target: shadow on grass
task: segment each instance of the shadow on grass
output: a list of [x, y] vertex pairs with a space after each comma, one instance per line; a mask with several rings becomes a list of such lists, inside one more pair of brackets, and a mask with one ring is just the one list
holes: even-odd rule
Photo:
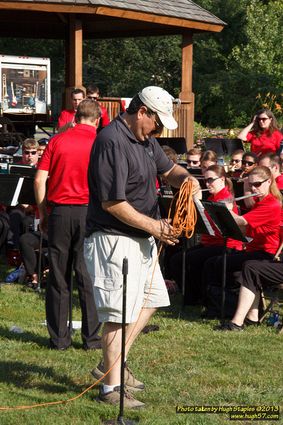
[[183, 298], [181, 294], [177, 294], [170, 297], [171, 305], [161, 310], [159, 310], [159, 314], [164, 317], [169, 318], [188, 321], [192, 322], [196, 322], [203, 323], [203, 318], [201, 317], [202, 311], [202, 306], [183, 306]]
[[[38, 365], [25, 363], [18, 361], [0, 361], [0, 380], [2, 383], [6, 383], [10, 386], [11, 384], [20, 388], [31, 389], [35, 388], [40, 391], [54, 393], [60, 393], [68, 391], [80, 392], [85, 388], [76, 384], [66, 375], [59, 374], [51, 367], [45, 367]], [[44, 376], [49, 380], [53, 379], [53, 383], [42, 382]]]

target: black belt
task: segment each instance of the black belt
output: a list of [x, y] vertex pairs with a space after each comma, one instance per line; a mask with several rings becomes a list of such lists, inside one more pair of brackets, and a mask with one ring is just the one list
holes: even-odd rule
[[61, 206], [65, 207], [64, 206], [68, 207], [72, 206], [72, 207], [74, 206], [79, 207], [84, 206], [88, 206], [88, 204], [59, 204], [52, 202], [51, 202], [48, 204], [52, 207], [56, 206], [57, 207], [63, 207]]

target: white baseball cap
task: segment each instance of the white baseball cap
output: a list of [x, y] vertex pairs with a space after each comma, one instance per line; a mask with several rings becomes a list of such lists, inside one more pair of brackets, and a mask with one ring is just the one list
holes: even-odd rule
[[170, 130], [174, 130], [179, 126], [173, 117], [173, 98], [167, 91], [162, 88], [155, 86], [148, 86], [138, 93], [140, 99], [148, 108], [154, 112], [156, 112], [158, 116], [164, 127]]

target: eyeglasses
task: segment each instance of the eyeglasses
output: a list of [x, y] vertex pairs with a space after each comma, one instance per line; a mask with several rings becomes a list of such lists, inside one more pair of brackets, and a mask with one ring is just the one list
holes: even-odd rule
[[91, 100], [96, 101], [98, 100], [99, 96], [87, 96], [87, 98]]
[[242, 162], [244, 166], [245, 165], [251, 166], [255, 164], [255, 162], [243, 160]]
[[24, 153], [26, 155], [30, 155], [28, 154], [34, 155], [38, 152], [36, 150], [34, 151], [29, 151], [25, 150]]
[[200, 163], [200, 161], [198, 160], [187, 160], [187, 163], [190, 163], [196, 165]]
[[204, 179], [205, 183], [207, 184], [211, 184], [216, 180], [220, 178], [221, 177], [212, 178], [211, 176], [210, 178]]
[[233, 163], [239, 163], [243, 160], [239, 159], [231, 159], [230, 161], [231, 165]]
[[265, 121], [271, 118], [267, 117], [258, 117], [258, 121]]
[[163, 125], [158, 116], [156, 115], [155, 114], [154, 123], [155, 121], [156, 131], [160, 132], [162, 131], [164, 126]]
[[261, 186], [262, 184], [268, 180], [269, 180], [268, 178], [260, 182], [249, 182], [250, 189], [251, 187], [255, 187], [257, 188]]

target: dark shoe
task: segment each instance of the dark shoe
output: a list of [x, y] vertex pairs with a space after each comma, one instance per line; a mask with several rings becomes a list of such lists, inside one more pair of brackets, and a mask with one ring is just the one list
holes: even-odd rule
[[259, 326], [260, 324], [260, 322], [258, 321], [254, 321], [247, 318], [244, 320], [244, 324], [247, 326]]
[[[112, 405], [119, 405], [120, 401], [120, 386], [116, 386], [113, 391], [106, 393], [103, 392], [103, 388], [101, 385], [99, 393], [99, 400], [104, 403], [106, 403]], [[136, 399], [126, 390], [125, 389], [124, 400], [124, 407], [126, 408], [133, 409], [137, 409], [142, 408], [146, 405], [145, 404]]]
[[91, 346], [87, 346], [85, 342], [83, 345], [83, 349], [87, 351], [90, 350], [95, 350], [102, 349], [102, 345], [101, 340], [97, 340], [93, 342]]
[[50, 340], [49, 343], [49, 348], [53, 350], [64, 351], [66, 351], [71, 345], [64, 347], [59, 347], [54, 344], [52, 340]]
[[244, 327], [243, 325], [240, 326], [230, 321], [225, 323], [220, 326], [219, 326], [218, 330], [227, 331], [243, 331]]
[[[136, 379], [131, 371], [126, 364], [125, 371], [125, 381], [124, 379], [126, 391], [127, 390], [132, 391], [132, 392], [141, 391], [145, 389], [144, 383]], [[91, 371], [91, 373], [94, 377], [96, 379], [101, 379], [103, 376], [105, 372], [104, 371], [104, 365], [102, 360], [97, 367]]]

